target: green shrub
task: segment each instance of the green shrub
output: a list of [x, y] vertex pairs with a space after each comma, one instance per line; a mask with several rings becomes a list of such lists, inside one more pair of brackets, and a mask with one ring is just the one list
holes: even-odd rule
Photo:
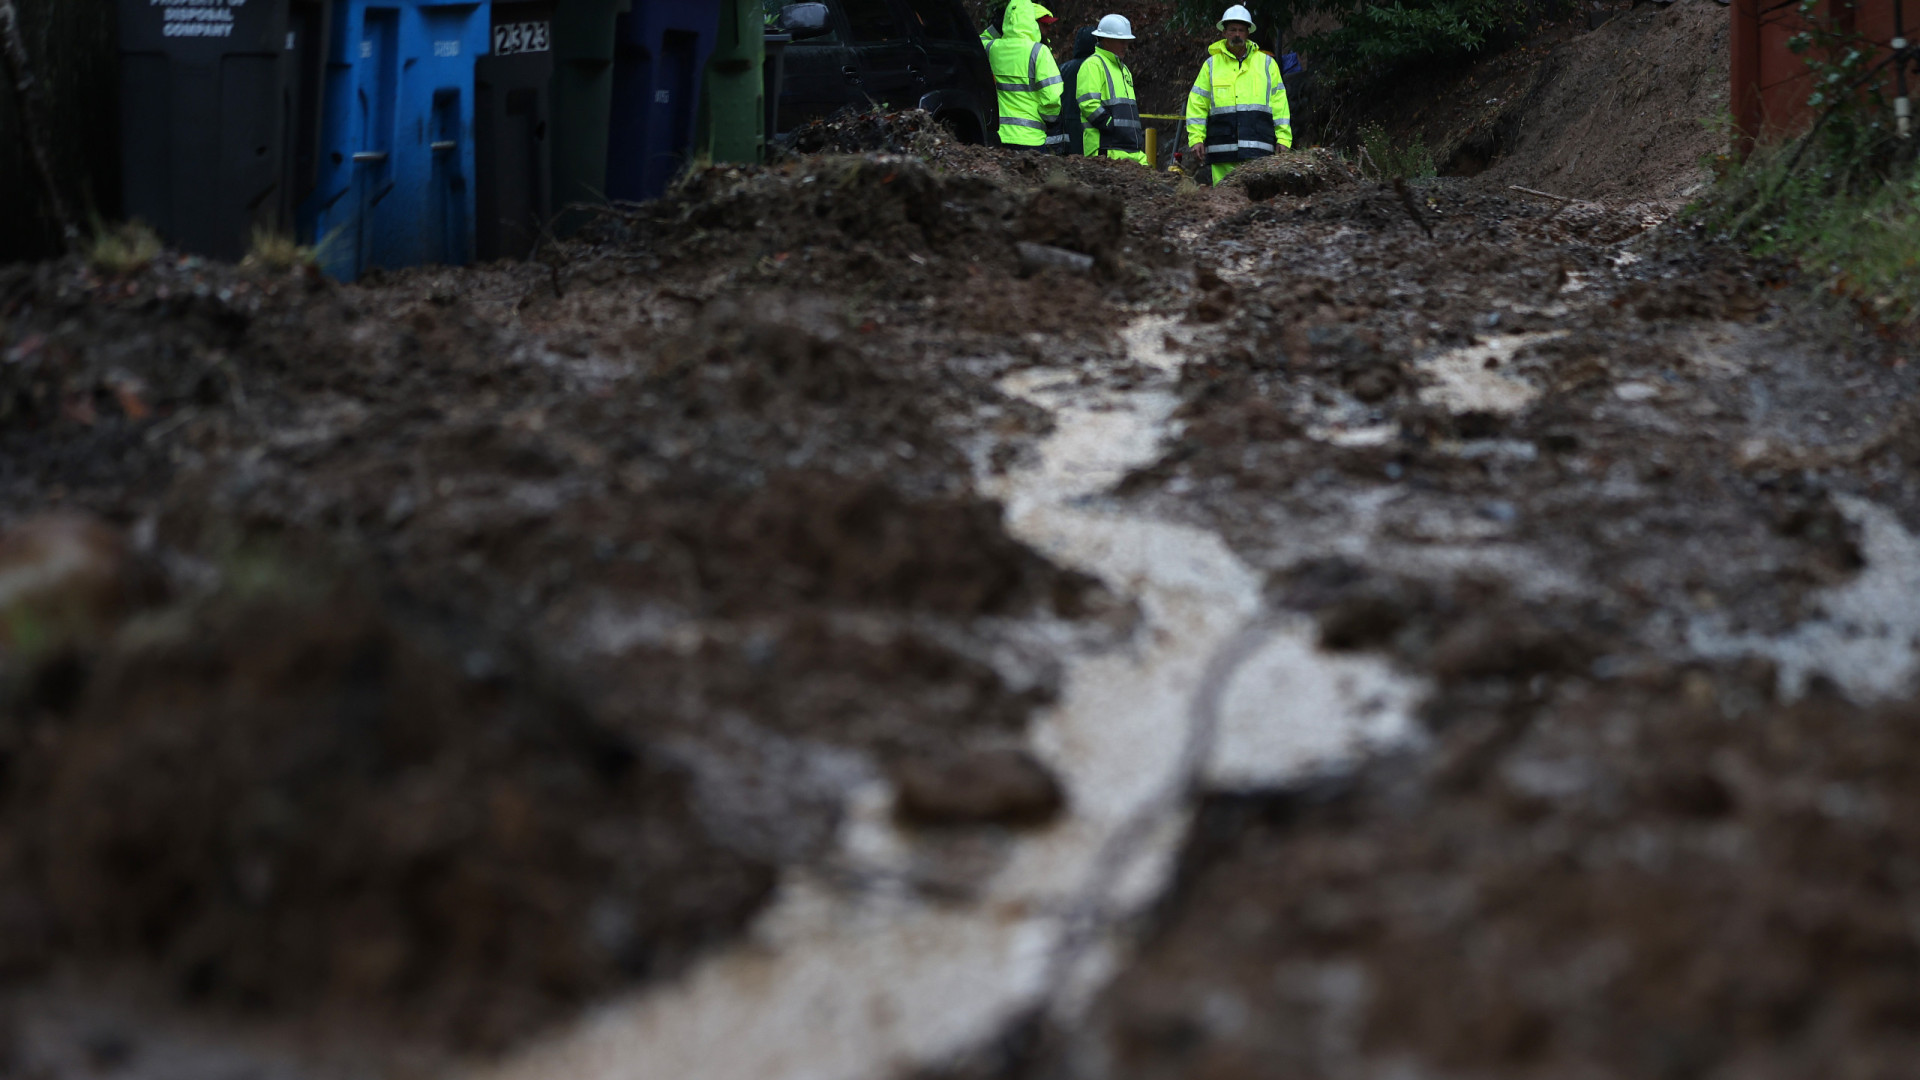
[[1697, 217], [1759, 255], [1790, 259], [1819, 284], [1862, 305], [1882, 324], [1908, 332], [1920, 325], [1920, 174], [1912, 163], [1881, 159], [1880, 154], [1847, 152], [1815, 132], [1810, 142], [1760, 148], [1726, 172], [1710, 195], [1693, 209]]
[[1408, 144], [1395, 146], [1379, 122], [1373, 122], [1361, 127], [1361, 144], [1356, 155], [1361, 173], [1381, 180], [1414, 179], [1436, 176], [1437, 170], [1431, 151], [1417, 134]]
[[1368, 76], [1418, 59], [1477, 51], [1492, 36], [1515, 19], [1517, 7], [1509, 0], [1396, 0], [1390, 5], [1364, 3], [1343, 14], [1340, 28], [1300, 39], [1299, 46], [1319, 59], [1321, 66], [1337, 79]]
[[[1270, 0], [1253, 8], [1263, 31], [1276, 28], [1285, 31], [1298, 17], [1317, 12], [1335, 15], [1341, 24], [1335, 29], [1294, 39], [1291, 44], [1310, 56], [1316, 68], [1335, 81], [1355, 81], [1382, 74], [1411, 61], [1477, 51], [1504, 28], [1517, 22], [1522, 13], [1521, 0], [1392, 0], [1387, 4], [1368, 0]], [[1176, 19], [1190, 29], [1209, 28], [1219, 18], [1217, 0], [1177, 0]]]
[[1789, 43], [1806, 61], [1811, 89], [1808, 104], [1819, 112], [1811, 130], [1790, 144], [1757, 147], [1744, 161], [1720, 160], [1721, 179], [1707, 197], [1691, 210], [1695, 217], [1757, 254], [1792, 259], [1803, 272], [1835, 293], [1852, 299], [1883, 325], [1909, 332], [1920, 326], [1920, 176], [1908, 142], [1895, 136], [1888, 106], [1887, 71], [1876, 63], [1874, 49], [1851, 27], [1807, 0], [1798, 9], [1808, 28]]

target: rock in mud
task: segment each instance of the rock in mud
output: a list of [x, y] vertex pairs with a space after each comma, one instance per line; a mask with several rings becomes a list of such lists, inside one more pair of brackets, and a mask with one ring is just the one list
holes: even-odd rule
[[1222, 186], [1243, 188], [1250, 200], [1257, 202], [1279, 196], [1303, 197], [1356, 181], [1354, 173], [1334, 152], [1326, 148], [1317, 147], [1307, 151], [1287, 151], [1241, 165], [1228, 176]]
[[1399, 367], [1391, 362], [1383, 360], [1352, 372], [1346, 379], [1346, 386], [1356, 399], [1366, 403], [1376, 403], [1389, 397], [1402, 385], [1402, 376]]
[[1121, 248], [1125, 239], [1125, 202], [1113, 193], [1073, 184], [1049, 183], [1033, 194], [1024, 209], [1018, 234], [1030, 242], [1089, 255], [1105, 273], [1118, 267]]
[[1319, 614], [1320, 643], [1323, 648], [1339, 651], [1376, 647], [1389, 641], [1408, 620], [1409, 614], [1406, 604], [1388, 596], [1376, 594], [1362, 594], [1343, 599]]
[[52, 512], [28, 519], [0, 533], [0, 647], [35, 650], [77, 638], [98, 636], [128, 609], [134, 577], [124, 536], [100, 519], [80, 513]]
[[1020, 241], [1016, 246], [1019, 253], [1023, 269], [1032, 274], [1044, 269], [1058, 269], [1077, 274], [1085, 274], [1091, 272], [1094, 266], [1094, 259], [1090, 256], [1052, 246]]
[[904, 760], [892, 768], [892, 779], [897, 789], [896, 816], [906, 824], [925, 826], [988, 825], [1027, 826], [1042, 824], [1057, 815], [1064, 805], [1064, 795], [1056, 778], [1047, 768], [1025, 751], [1014, 749], [988, 749], [936, 757], [920, 757]]
[[1520, 612], [1484, 611], [1470, 614], [1445, 630], [1435, 644], [1430, 662], [1433, 673], [1445, 682], [1500, 676], [1522, 678], [1538, 673], [1561, 670], [1576, 663], [1581, 652], [1576, 642]]

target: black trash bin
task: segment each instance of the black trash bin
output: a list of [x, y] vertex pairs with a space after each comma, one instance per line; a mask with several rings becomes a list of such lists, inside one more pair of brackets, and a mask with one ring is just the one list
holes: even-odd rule
[[765, 135], [769, 143], [778, 133], [778, 111], [780, 98], [784, 85], [784, 53], [793, 40], [793, 35], [782, 32], [765, 32], [764, 37], [765, 59], [763, 67], [763, 89], [766, 115], [765, 126]]
[[476, 253], [480, 260], [528, 256], [534, 251], [553, 211], [551, 145], [554, 0], [493, 0], [491, 53], [475, 61], [476, 97]]
[[236, 258], [247, 252], [255, 232], [292, 235], [294, 207], [312, 190], [319, 155], [321, 84], [331, 0], [170, 0], [119, 0], [120, 30], [123, 200], [126, 216], [147, 222], [176, 248], [216, 257]]

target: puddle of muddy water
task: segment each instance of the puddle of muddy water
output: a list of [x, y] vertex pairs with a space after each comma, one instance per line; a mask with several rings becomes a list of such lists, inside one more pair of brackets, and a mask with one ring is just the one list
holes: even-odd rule
[[1272, 786], [1275, 778], [1343, 768], [1369, 752], [1408, 744], [1418, 737], [1410, 718], [1426, 690], [1419, 681], [1387, 671], [1372, 658], [1329, 656], [1314, 646], [1316, 631], [1309, 619], [1277, 629], [1238, 668], [1225, 689], [1220, 708], [1219, 725], [1205, 776], [1211, 788], [1255, 790]]
[[[1515, 358], [1530, 346], [1566, 336], [1564, 331], [1495, 335], [1470, 345], [1450, 349], [1417, 361], [1414, 366], [1426, 382], [1418, 391], [1419, 401], [1458, 414], [1476, 412], [1510, 415], [1525, 411], [1542, 393], [1541, 388], [1508, 373]], [[1368, 419], [1355, 422], [1324, 422], [1308, 426], [1307, 435], [1316, 440], [1348, 449], [1388, 445], [1399, 437], [1399, 424]], [[1483, 449], [1471, 453], [1484, 454], [1490, 452]]]
[[1542, 390], [1505, 372], [1519, 352], [1535, 344], [1565, 336], [1565, 332], [1495, 335], [1475, 344], [1446, 351], [1417, 363], [1417, 368], [1431, 381], [1418, 392], [1421, 402], [1441, 406], [1454, 413], [1481, 412], [1508, 415], [1522, 411], [1538, 398]]
[[1329, 425], [1309, 427], [1307, 433], [1311, 438], [1345, 448], [1363, 448], [1389, 445], [1399, 437], [1400, 429], [1398, 423], [1375, 423], [1352, 427]]
[[1811, 599], [1819, 615], [1780, 635], [1771, 637], [1729, 632], [1720, 619], [1698, 619], [1687, 631], [1688, 645], [1702, 657], [1721, 659], [1762, 655], [1778, 665], [1778, 692], [1790, 701], [1803, 695], [1814, 675], [1826, 676], [1857, 704], [1893, 698], [1911, 693], [1920, 674], [1920, 563], [1920, 542], [1890, 510], [1861, 498], [1840, 495], [1834, 505], [1860, 529], [1864, 568], [1848, 583], [1819, 592]]
[[1029, 742], [1068, 791], [1068, 810], [1055, 824], [1013, 838], [966, 899], [928, 900], [907, 886], [920, 839], [893, 826], [885, 782], [873, 781], [852, 796], [844, 824], [838, 873], [793, 872], [746, 942], [702, 966], [681, 982], [605, 1008], [582, 1025], [490, 1072], [492, 1080], [612, 1078], [858, 1080], [896, 1075], [976, 1046], [1034, 1007], [1076, 1011], [1117, 962], [1118, 928], [1157, 897], [1170, 877], [1196, 784], [1242, 789], [1277, 786], [1410, 738], [1410, 716], [1425, 688], [1374, 659], [1320, 653], [1309, 621], [1262, 621], [1262, 579], [1210, 531], [1138, 516], [1100, 498], [1127, 472], [1155, 460], [1177, 399], [1172, 386], [1180, 362], [1172, 319], [1143, 316], [1122, 333], [1128, 360], [1157, 376], [1126, 391], [1085, 384], [1059, 369], [1031, 369], [1009, 376], [1003, 388], [1051, 411], [1056, 427], [1031, 463], [983, 486], [1005, 503], [1009, 531], [1050, 558], [1096, 576], [1139, 607], [1141, 627], [1126, 645], [1069, 658], [1060, 701], [1035, 720]]

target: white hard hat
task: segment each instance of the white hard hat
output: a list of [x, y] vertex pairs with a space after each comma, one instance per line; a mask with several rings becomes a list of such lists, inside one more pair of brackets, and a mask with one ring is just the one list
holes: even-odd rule
[[1246, 6], [1239, 4], [1234, 4], [1225, 11], [1217, 25], [1217, 29], [1224, 31], [1225, 22], [1238, 21], [1248, 24], [1249, 30], [1255, 29], [1253, 16]]
[[1130, 41], [1135, 39], [1128, 19], [1118, 14], [1109, 14], [1102, 17], [1093, 33], [1094, 37], [1114, 40]]

